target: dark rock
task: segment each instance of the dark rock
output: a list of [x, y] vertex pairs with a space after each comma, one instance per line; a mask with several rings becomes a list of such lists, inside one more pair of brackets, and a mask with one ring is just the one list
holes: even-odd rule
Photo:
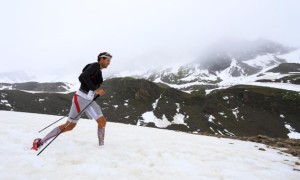
[[268, 137], [263, 135], [258, 135], [257, 138], [262, 139], [268, 139]]
[[281, 64], [274, 68], [267, 71], [268, 72], [282, 73], [282, 74], [286, 73], [295, 72], [300, 72], [300, 64], [296, 63], [281, 63]]

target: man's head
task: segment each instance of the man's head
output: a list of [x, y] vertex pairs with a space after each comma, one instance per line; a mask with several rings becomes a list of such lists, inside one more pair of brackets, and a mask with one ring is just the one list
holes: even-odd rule
[[110, 60], [111, 62], [112, 55], [107, 52], [101, 52], [98, 56], [98, 62], [100, 65], [101, 69], [109, 67], [107, 66], [110, 65]]

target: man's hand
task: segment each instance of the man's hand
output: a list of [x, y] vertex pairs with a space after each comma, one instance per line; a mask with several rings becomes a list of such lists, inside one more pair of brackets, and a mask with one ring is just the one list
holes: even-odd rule
[[98, 89], [94, 91], [96, 92], [95, 93], [101, 96], [102, 96], [107, 92], [103, 89]]

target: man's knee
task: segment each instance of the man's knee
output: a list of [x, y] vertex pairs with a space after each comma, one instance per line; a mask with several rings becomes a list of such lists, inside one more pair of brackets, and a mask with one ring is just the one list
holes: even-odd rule
[[64, 132], [73, 130], [73, 129], [76, 125], [76, 123], [74, 123], [67, 121], [66, 123], [60, 126], [59, 127], [61, 131], [65, 131]]
[[69, 130], [73, 130], [76, 125], [76, 123], [71, 123], [68, 127]]
[[101, 128], [105, 128], [106, 124], [106, 120], [104, 116], [101, 117], [97, 119], [98, 127]]

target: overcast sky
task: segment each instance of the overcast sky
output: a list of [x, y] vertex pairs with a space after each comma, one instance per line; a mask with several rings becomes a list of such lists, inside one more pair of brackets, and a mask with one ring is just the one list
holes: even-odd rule
[[108, 51], [114, 56], [107, 73], [111, 74], [115, 72], [154, 67], [174, 62], [185, 62], [193, 60], [200, 55], [202, 49], [220, 38], [227, 37], [241, 38], [248, 40], [253, 40], [257, 38], [266, 38], [287, 45], [300, 47], [300, 0], [294, 0], [155, 0], [46, 0], [0, 0], [0, 55], [1, 61], [0, 72], [20, 70], [34, 70], [39, 68], [48, 73], [75, 72], [80, 71], [85, 64], [95, 61], [99, 52]]

